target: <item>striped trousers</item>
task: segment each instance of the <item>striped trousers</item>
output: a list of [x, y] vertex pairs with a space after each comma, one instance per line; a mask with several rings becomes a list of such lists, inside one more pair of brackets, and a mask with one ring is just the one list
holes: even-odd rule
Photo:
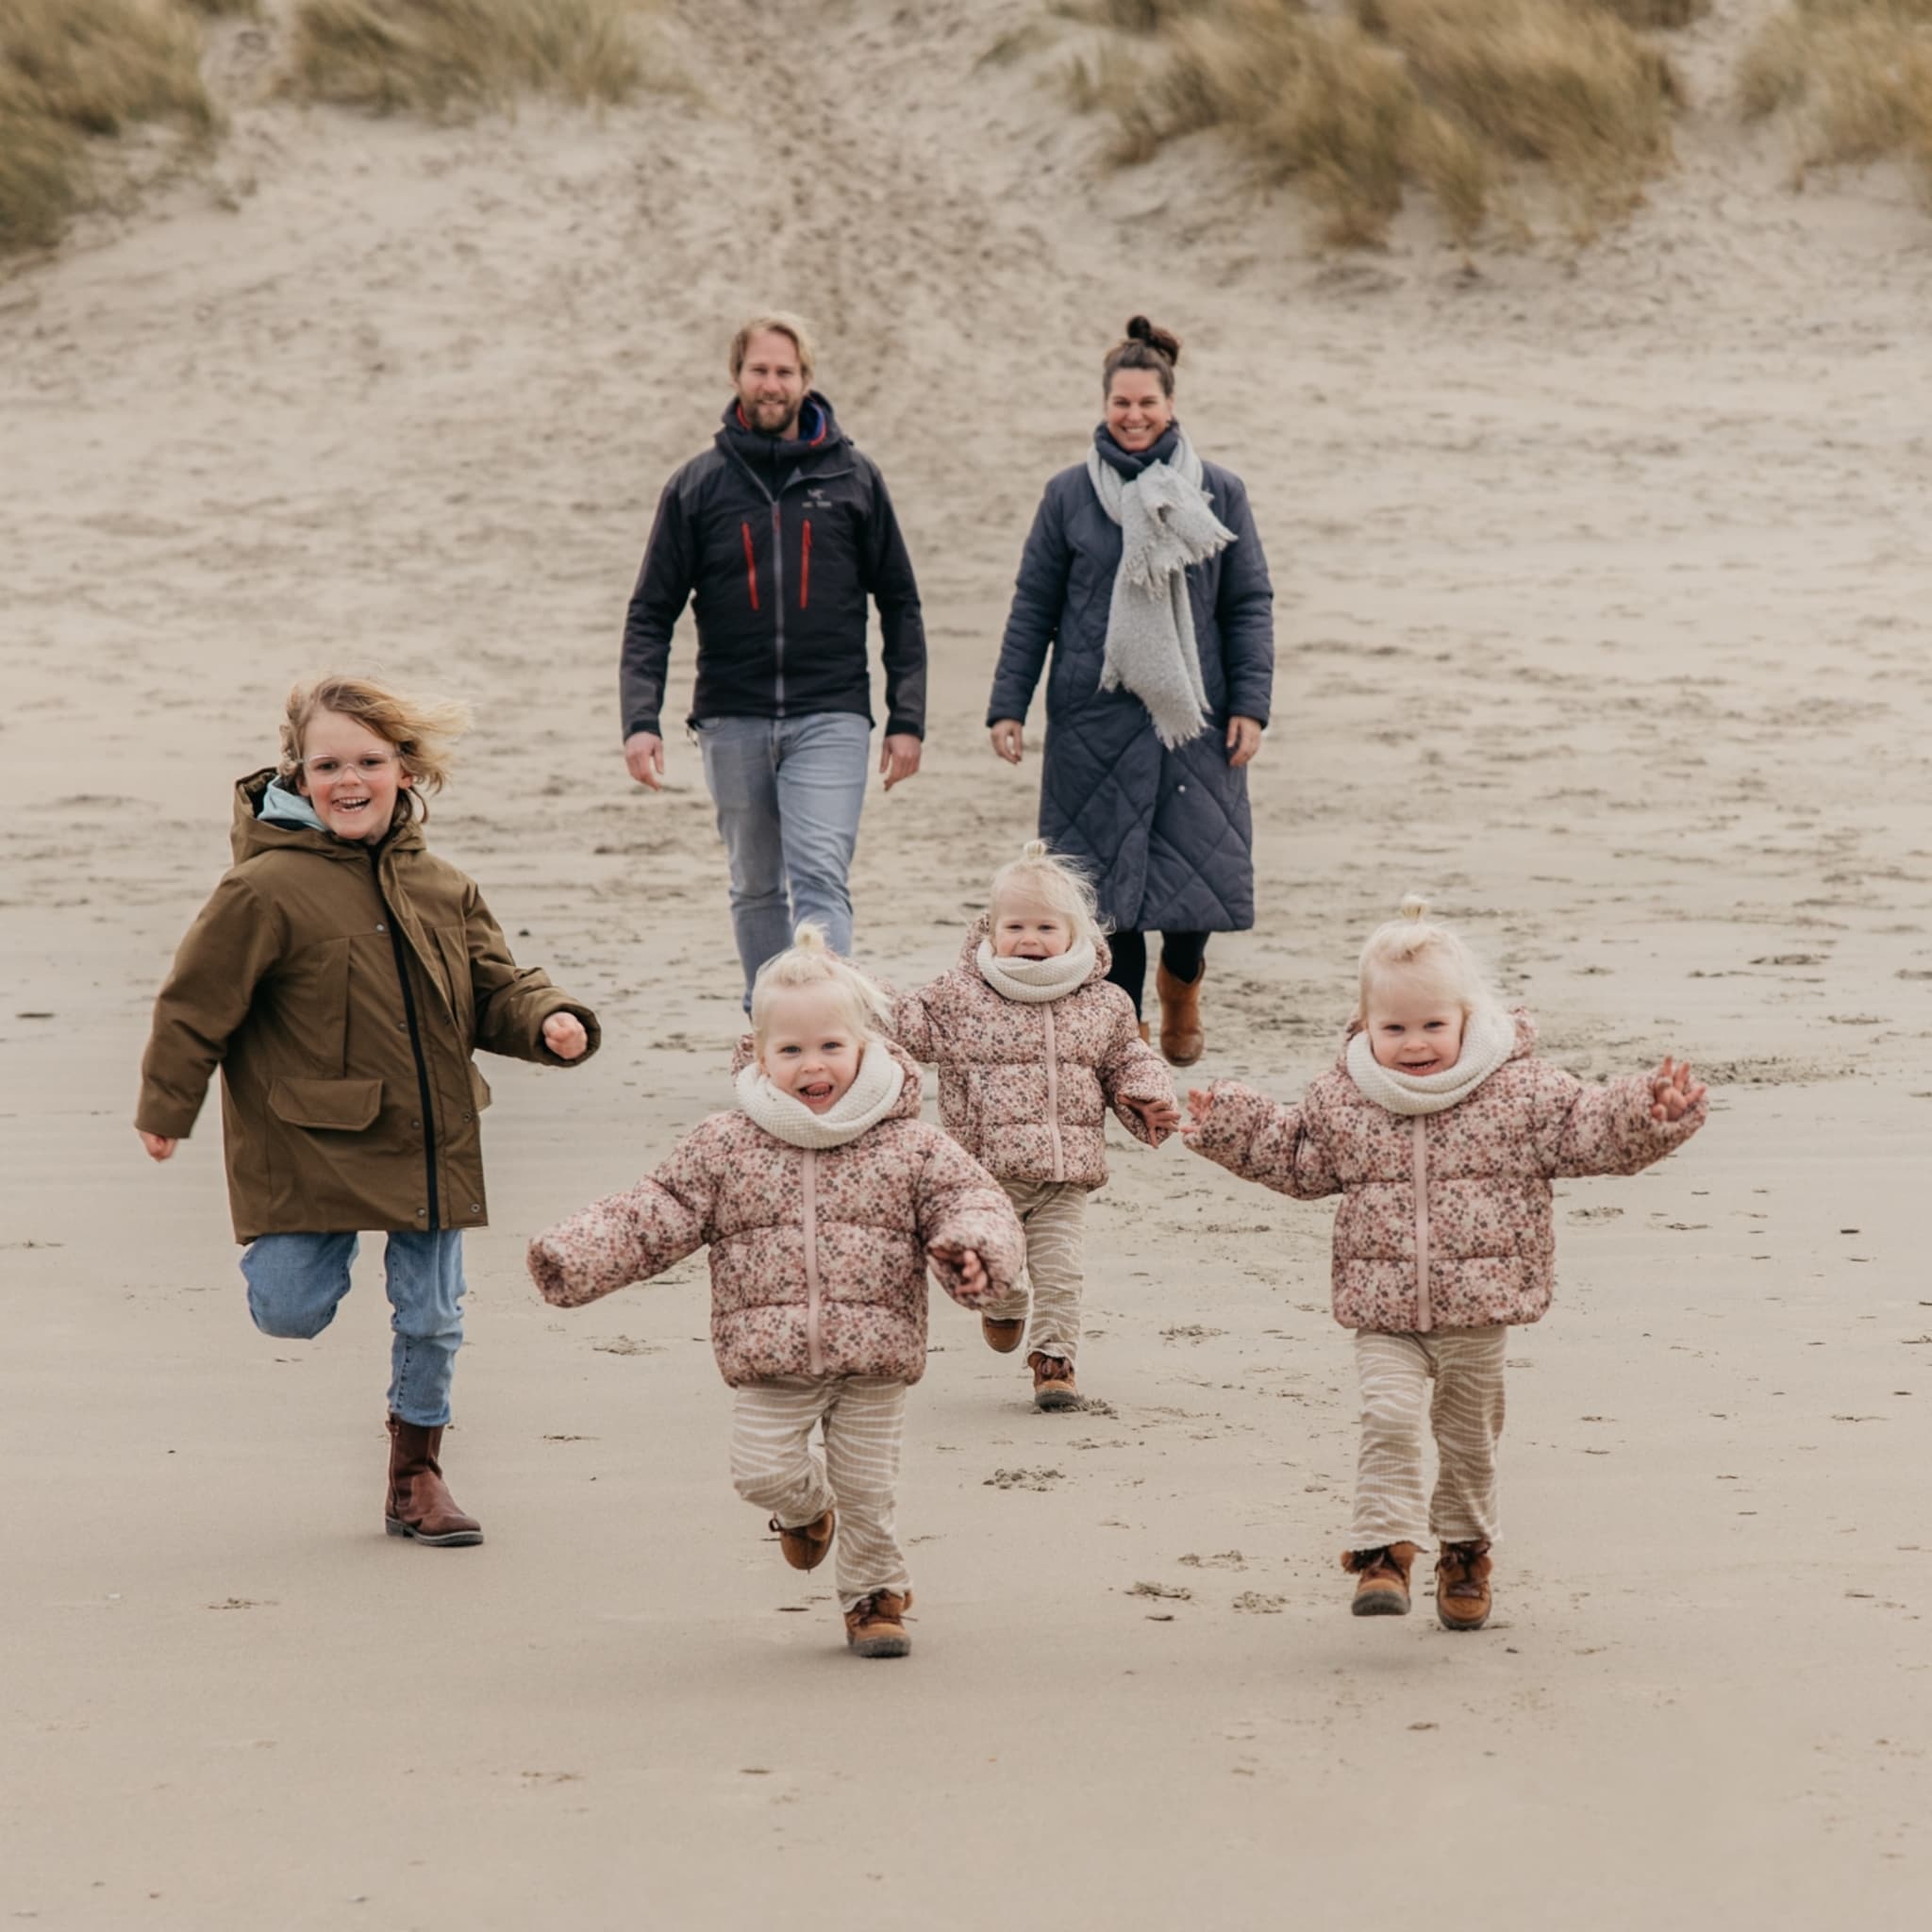
[[[801, 1375], [745, 1384], [736, 1391], [730, 1472], [739, 1494], [789, 1528], [808, 1524], [832, 1507], [838, 1510], [835, 1566], [837, 1591], [847, 1609], [878, 1590], [905, 1592], [910, 1587], [895, 1531], [895, 1492], [901, 1459], [907, 1384], [875, 1376]], [[815, 1424], [823, 1432], [823, 1456], [815, 1452], [810, 1441]]]
[[[1417, 1333], [1356, 1332], [1355, 1345], [1361, 1397], [1359, 1460], [1350, 1548], [1363, 1551], [1404, 1541], [1419, 1543], [1493, 1540], [1497, 1532], [1496, 1448], [1505, 1417], [1504, 1363], [1508, 1329], [1497, 1326]], [[1433, 1379], [1428, 1419], [1439, 1451], [1439, 1476], [1424, 1511], [1422, 1423], [1424, 1393]]]
[[1024, 1352], [1039, 1352], [1074, 1364], [1077, 1356], [1084, 1279], [1084, 1211], [1089, 1189], [1071, 1183], [1004, 1182], [1003, 1186], [1022, 1224], [1025, 1238], [1025, 1270], [1008, 1295], [983, 1305], [982, 1313], [996, 1320], [1023, 1320], [1032, 1310]]

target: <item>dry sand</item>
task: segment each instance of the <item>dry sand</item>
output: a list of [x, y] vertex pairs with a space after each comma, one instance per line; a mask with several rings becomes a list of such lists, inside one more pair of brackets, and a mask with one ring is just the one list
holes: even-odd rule
[[[216, 166], [0, 284], [0, 816], [9, 997], [0, 1022], [6, 1348], [0, 1355], [0, 1922], [84, 1928], [1162, 1927], [1186, 1923], [1896, 1928], [1924, 1923], [1932, 1692], [1932, 1283], [1917, 1227], [1932, 1111], [1932, 793], [1925, 616], [1932, 225], [1886, 172], [1786, 194], [1778, 137], [1740, 138], [1714, 92], [1754, 8], [1725, 3], [1689, 43], [1703, 100], [1653, 208], [1590, 255], [1489, 255], [1467, 275], [1417, 216], [1387, 258], [1328, 263], [1304, 251], [1295, 206], [1226, 175], [1208, 142], [1115, 177], [1039, 79], [1058, 56], [974, 64], [1030, 8], [721, 4], [677, 20], [708, 101], [647, 101], [596, 123], [550, 111], [441, 134], [250, 100], [273, 46], [223, 30], [235, 130]], [[927, 769], [869, 811], [855, 881], [866, 953], [900, 976], [944, 965], [988, 870], [1028, 830], [1039, 768], [996, 765], [979, 722], [1012, 567], [1041, 481], [1083, 446], [1098, 350], [1139, 307], [1187, 335], [1185, 415], [1202, 448], [1247, 477], [1280, 587], [1276, 719], [1255, 774], [1263, 927], [1210, 952], [1208, 1067], [1291, 1095], [1331, 1057], [1360, 932], [1418, 883], [1486, 944], [1565, 1064], [1601, 1074], [1687, 1052], [1720, 1086], [1710, 1128], [1660, 1171], [1560, 1189], [1557, 1306], [1514, 1343], [1497, 1618], [1479, 1639], [1344, 1614], [1353, 1394], [1348, 1342], [1327, 1315], [1325, 1215], [1124, 1140], [1091, 1224], [1090, 1413], [1048, 1419], [942, 1302], [901, 1505], [923, 1610], [907, 1664], [849, 1661], [823, 1582], [787, 1573], [724, 1479], [727, 1397], [710, 1363], [701, 1262], [571, 1318], [539, 1304], [520, 1262], [531, 1228], [638, 1174], [722, 1098], [736, 969], [696, 753], [675, 738], [666, 796], [634, 792], [615, 752], [615, 634], [657, 487], [710, 433], [728, 325], [773, 297], [819, 319], [824, 387], [891, 478], [921, 568], [934, 658]], [[434, 839], [483, 881], [523, 954], [600, 1006], [609, 1044], [581, 1075], [492, 1064], [492, 1228], [469, 1243], [473, 1301], [449, 1460], [489, 1544], [428, 1554], [378, 1534], [385, 1308], [373, 1266], [322, 1342], [275, 1343], [250, 1330], [225, 1228], [215, 1114], [170, 1168], [145, 1163], [127, 1124], [150, 1000], [175, 940], [225, 861], [228, 783], [262, 758], [291, 676], [342, 659], [474, 698], [481, 728]]]

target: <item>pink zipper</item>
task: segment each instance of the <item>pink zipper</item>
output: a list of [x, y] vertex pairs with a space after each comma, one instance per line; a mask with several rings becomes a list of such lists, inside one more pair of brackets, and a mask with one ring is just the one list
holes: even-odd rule
[[812, 1148], [802, 1149], [803, 1240], [808, 1298], [807, 1331], [808, 1374], [819, 1376], [824, 1373], [822, 1330], [822, 1294], [818, 1265], [815, 1169], [816, 1153]]
[[1413, 1180], [1416, 1207], [1416, 1249], [1418, 1332], [1427, 1332], [1433, 1327], [1429, 1294], [1430, 1233], [1427, 1199], [1427, 1165], [1424, 1115], [1413, 1116]]
[[1052, 1001], [1041, 1005], [1045, 1026], [1046, 1090], [1047, 1124], [1053, 1154], [1052, 1179], [1057, 1183], [1065, 1180], [1065, 1169], [1063, 1146], [1058, 1116], [1058, 1085], [1056, 1031]]

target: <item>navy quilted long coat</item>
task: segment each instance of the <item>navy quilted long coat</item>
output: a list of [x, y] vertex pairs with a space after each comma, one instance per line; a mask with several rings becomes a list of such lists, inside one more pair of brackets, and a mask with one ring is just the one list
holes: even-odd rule
[[1236, 541], [1187, 573], [1209, 710], [1208, 728], [1175, 751], [1162, 748], [1145, 707], [1127, 691], [1100, 691], [1108, 615], [1122, 546], [1120, 528], [1102, 509], [1084, 462], [1051, 478], [1027, 539], [992, 687], [987, 721], [1024, 720], [1043, 669], [1046, 674], [1047, 727], [1039, 826], [1053, 850], [1083, 860], [1097, 885], [1101, 910], [1115, 929], [1184, 932], [1246, 930], [1255, 924], [1251, 817], [1245, 772], [1229, 767], [1224, 741], [1229, 716], [1269, 720], [1274, 665], [1272, 585], [1244, 486], [1233, 473], [1204, 463], [1204, 490]]

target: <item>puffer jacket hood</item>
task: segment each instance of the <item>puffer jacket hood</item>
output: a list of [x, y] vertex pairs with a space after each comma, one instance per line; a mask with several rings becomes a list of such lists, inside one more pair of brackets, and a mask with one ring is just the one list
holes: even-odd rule
[[1341, 1061], [1289, 1108], [1240, 1083], [1217, 1082], [1208, 1122], [1188, 1144], [1236, 1174], [1300, 1199], [1343, 1195], [1334, 1224], [1332, 1284], [1335, 1318], [1349, 1328], [1402, 1333], [1534, 1323], [1548, 1309], [1555, 1284], [1552, 1180], [1595, 1174], [1632, 1174], [1670, 1154], [1701, 1128], [1708, 1113], [1704, 1100], [1675, 1124], [1653, 1121], [1649, 1081], [1635, 1075], [1590, 1086], [1535, 1054], [1537, 1027], [1530, 1014], [1518, 1011], [1516, 1052], [1466, 1099], [1437, 1114], [1399, 1117], [1363, 1095]]
[[990, 1174], [945, 1135], [917, 1119], [919, 1076], [903, 1055], [889, 1046], [908, 1073], [899, 1103], [889, 1116], [842, 1146], [806, 1150], [779, 1141], [738, 1109], [712, 1115], [683, 1140], [652, 1176], [568, 1218], [529, 1243], [528, 1268], [546, 1302], [576, 1307], [661, 1272], [702, 1245], [710, 1247], [713, 1347], [722, 1375], [731, 1386], [791, 1375], [871, 1375], [914, 1384], [925, 1368], [928, 1248], [936, 1243], [974, 1250], [985, 1265], [984, 1288], [968, 1291], [952, 1264], [931, 1260], [933, 1272], [955, 1301], [974, 1308], [1008, 1291], [1024, 1264], [1024, 1235], [1006, 1195]]
[[966, 933], [958, 966], [922, 990], [894, 997], [892, 1035], [915, 1058], [938, 1063], [941, 1120], [952, 1136], [1001, 1180], [1099, 1187], [1108, 1178], [1104, 1123], [1109, 1107], [1137, 1140], [1158, 1146], [1166, 1133], [1151, 1131], [1130, 1103], [1174, 1102], [1173, 1086], [1164, 1064], [1141, 1037], [1130, 1000], [1105, 977], [1111, 959], [1104, 940], [1097, 943], [1095, 967], [1080, 988], [1056, 1000], [1031, 1004], [1007, 999], [978, 971], [977, 951], [991, 927], [983, 913]]

